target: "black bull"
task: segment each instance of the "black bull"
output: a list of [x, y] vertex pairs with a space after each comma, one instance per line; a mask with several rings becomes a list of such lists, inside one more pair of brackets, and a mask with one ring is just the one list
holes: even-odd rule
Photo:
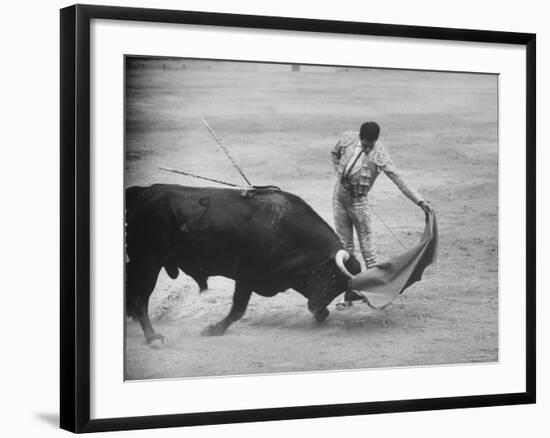
[[232, 306], [228, 316], [204, 330], [207, 335], [221, 335], [234, 322], [243, 316], [252, 292], [268, 297], [291, 288], [303, 295], [308, 301], [308, 308], [318, 322], [323, 322], [329, 314], [327, 307], [332, 300], [347, 289], [350, 275], [360, 273], [360, 264], [354, 256], [347, 253], [332, 228], [307, 204], [299, 197], [283, 191], [263, 190], [253, 191], [158, 184], [148, 187], [131, 187], [126, 190], [126, 247], [128, 259], [126, 266], [126, 312], [139, 321], [148, 343], [156, 339], [164, 340], [162, 335], [155, 333], [148, 316], [148, 303], [159, 273], [163, 266], [171, 278], [176, 279], [179, 269], [196, 280], [201, 290], [206, 288], [207, 277], [218, 275], [236, 280]]

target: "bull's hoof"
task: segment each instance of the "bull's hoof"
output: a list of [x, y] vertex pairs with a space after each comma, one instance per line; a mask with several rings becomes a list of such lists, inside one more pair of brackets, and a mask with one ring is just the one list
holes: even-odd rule
[[324, 309], [317, 311], [314, 314], [314, 318], [317, 323], [324, 323], [329, 314], [329, 312], [325, 307]]
[[166, 340], [164, 336], [160, 334], [156, 333], [155, 334], [148, 337], [146, 341], [148, 346], [152, 348], [159, 348], [164, 344]]
[[204, 336], [220, 336], [224, 334], [226, 330], [226, 328], [221, 325], [217, 324], [212, 324], [202, 330], [201, 333]]

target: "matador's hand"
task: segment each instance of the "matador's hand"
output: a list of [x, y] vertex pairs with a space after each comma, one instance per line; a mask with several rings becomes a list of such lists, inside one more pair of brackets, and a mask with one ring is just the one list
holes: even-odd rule
[[431, 214], [433, 212], [433, 208], [429, 205], [427, 201], [422, 200], [418, 202], [418, 204], [420, 207], [425, 213], [427, 215]]

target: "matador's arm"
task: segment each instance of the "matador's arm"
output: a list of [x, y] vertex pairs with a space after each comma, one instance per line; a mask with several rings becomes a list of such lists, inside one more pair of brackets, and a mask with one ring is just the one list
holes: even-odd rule
[[416, 204], [424, 200], [421, 194], [412, 186], [408, 182], [401, 174], [391, 159], [389, 154], [382, 145], [377, 145], [377, 149], [374, 153], [374, 160], [377, 166], [379, 166], [406, 197]]

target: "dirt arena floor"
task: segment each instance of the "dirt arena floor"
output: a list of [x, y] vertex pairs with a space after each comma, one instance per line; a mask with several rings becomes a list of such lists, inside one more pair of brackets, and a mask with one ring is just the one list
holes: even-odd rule
[[[423, 280], [409, 288], [385, 310], [375, 311], [361, 303], [346, 311], [337, 311], [333, 302], [325, 325], [315, 324], [302, 296], [290, 290], [268, 299], [253, 294], [247, 313], [221, 337], [204, 337], [199, 331], [227, 315], [232, 298], [233, 280], [211, 276], [208, 291], [199, 295], [197, 283], [182, 273], [174, 282], [162, 270], [149, 305], [154, 328], [168, 341], [157, 349], [146, 345], [138, 323], [128, 318], [126, 340], [126, 379], [143, 379], [247, 374], [486, 362], [498, 361], [498, 232], [497, 77], [486, 75], [356, 69], [342, 70], [305, 67], [299, 72], [291, 72], [289, 67], [239, 65], [235, 70], [218, 63], [131, 62], [126, 79], [126, 186], [162, 183], [205, 185], [198, 180], [161, 171], [157, 166], [165, 166], [241, 184], [242, 180], [200, 121], [205, 116], [255, 185], [273, 184], [301, 196], [332, 226], [331, 196], [335, 179], [329, 153], [343, 131], [357, 129], [364, 120], [376, 120], [382, 128], [381, 138], [404, 175], [432, 204], [437, 213], [440, 237], [438, 263], [426, 269]], [[381, 175], [369, 197], [378, 213], [406, 245], [417, 243], [424, 226], [423, 212], [404, 197], [385, 175]], [[378, 250], [384, 259], [403, 251], [377, 218], [372, 219]]]

